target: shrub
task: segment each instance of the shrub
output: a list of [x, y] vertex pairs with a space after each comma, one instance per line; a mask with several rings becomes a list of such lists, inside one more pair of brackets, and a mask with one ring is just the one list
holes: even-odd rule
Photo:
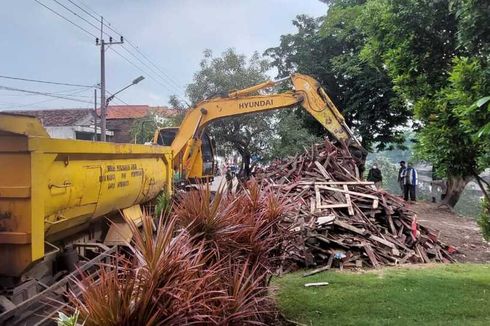
[[237, 194], [230, 195], [220, 191], [214, 195], [205, 187], [180, 195], [174, 211], [164, 218], [160, 217], [155, 231], [154, 221], [150, 215], [143, 215], [143, 225], [140, 231], [131, 221], [130, 226], [135, 235], [128, 247], [131, 255], [116, 254], [111, 263], [101, 265], [95, 274], [85, 274], [74, 280], [76, 290], [69, 293], [73, 314], [76, 310], [85, 325], [184, 325], [188, 324], [211, 325], [242, 325], [247, 324], [264, 325], [273, 323], [277, 310], [268, 295], [267, 282], [280, 246], [286, 234], [280, 225], [282, 217], [290, 207], [285, 199], [276, 196], [270, 188], [262, 188], [253, 180]]
[[483, 237], [488, 241], [490, 240], [490, 202], [485, 197], [482, 204], [480, 216], [479, 215], [478, 223], [481, 229]]
[[170, 212], [171, 208], [171, 197], [167, 194], [163, 192], [157, 197], [155, 207], [155, 216], [158, 217], [163, 216], [161, 215], [166, 215]]

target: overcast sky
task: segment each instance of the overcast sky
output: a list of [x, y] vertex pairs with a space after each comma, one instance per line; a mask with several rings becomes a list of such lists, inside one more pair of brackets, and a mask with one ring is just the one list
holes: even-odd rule
[[[120, 94], [119, 99], [129, 104], [167, 105], [170, 93], [184, 96], [185, 85], [191, 82], [193, 75], [199, 68], [204, 49], [208, 48], [218, 55], [231, 46], [241, 53], [249, 55], [255, 51], [261, 53], [270, 46], [278, 46], [280, 35], [294, 31], [291, 21], [300, 13], [318, 17], [326, 12], [326, 5], [317, 0], [113, 0], [37, 0], [84, 28], [85, 32], [67, 22], [34, 0], [3, 0], [0, 15], [2, 34], [0, 38], [0, 75], [83, 85], [94, 85], [100, 82], [100, 49], [95, 44], [94, 37], [86, 32], [99, 36], [100, 32], [88, 23], [59, 5], [65, 6], [90, 22], [97, 25], [95, 19], [72, 4], [74, 3], [93, 15], [103, 15], [112, 28], [119, 32], [153, 62], [147, 62], [127, 41], [124, 47], [113, 45], [114, 49], [145, 72], [139, 70], [110, 49], [106, 53], [106, 70], [107, 90], [114, 92], [127, 85], [136, 77], [143, 74], [147, 79]], [[0, 78], [0, 110], [75, 107], [93, 107], [93, 89], [36, 83]], [[12, 88], [21, 90], [45, 92], [82, 101], [78, 102], [11, 90]], [[118, 35], [106, 28], [107, 32], [118, 39]], [[136, 55], [139, 60], [129, 54], [127, 50]], [[122, 104], [118, 99], [113, 104]]]

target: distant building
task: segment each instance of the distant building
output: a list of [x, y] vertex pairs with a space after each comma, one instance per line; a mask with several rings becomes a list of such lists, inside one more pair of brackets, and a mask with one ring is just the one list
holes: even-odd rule
[[131, 129], [135, 121], [147, 117], [151, 117], [161, 123], [166, 119], [175, 115], [177, 110], [164, 107], [151, 107], [147, 105], [121, 105], [119, 106], [110, 106], [107, 111], [107, 129], [114, 132], [114, 136], [113, 141], [119, 143], [129, 143], [134, 142], [130, 134]]
[[[51, 109], [47, 110], [36, 110], [8, 111], [12, 113], [32, 116], [36, 117], [40, 120], [50, 136], [54, 138], [92, 140], [101, 139], [100, 118], [100, 110], [97, 110], [97, 120], [95, 119], [96, 115], [94, 109]], [[147, 105], [122, 105], [118, 106], [109, 106], [107, 110], [107, 125], [106, 140], [121, 143], [128, 143], [133, 142], [130, 135], [131, 128], [136, 120], [147, 117], [151, 117], [161, 123], [166, 119], [176, 114], [176, 110], [165, 107], [151, 107]], [[94, 125], [97, 121], [97, 126]]]
[[[96, 132], [94, 123], [95, 119], [95, 111], [92, 109], [50, 109], [48, 110], [36, 110], [8, 111], [12, 113], [24, 115], [33, 116], [39, 119], [51, 137], [56, 138], [71, 139], [94, 140], [96, 133], [99, 140], [100, 138], [100, 127], [98, 127]], [[106, 135], [109, 139], [115, 134], [112, 132], [107, 132]]]

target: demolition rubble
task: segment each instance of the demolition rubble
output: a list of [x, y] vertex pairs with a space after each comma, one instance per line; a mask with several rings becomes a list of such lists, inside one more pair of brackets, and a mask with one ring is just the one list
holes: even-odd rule
[[416, 214], [408, 208], [403, 200], [382, 190], [377, 190], [372, 182], [362, 181], [356, 174], [356, 163], [346, 146], [336, 146], [328, 141], [314, 145], [303, 153], [285, 161], [275, 162], [265, 170], [258, 173], [257, 178], [276, 188], [277, 192], [287, 197], [295, 207], [294, 214], [288, 218], [287, 222], [294, 235], [294, 240], [288, 242], [284, 257], [286, 271], [302, 267], [312, 267], [317, 268], [304, 275], [311, 275], [334, 267], [345, 268], [375, 267], [408, 263], [453, 262], [451, 255], [456, 249], [439, 241], [437, 232], [418, 223]]

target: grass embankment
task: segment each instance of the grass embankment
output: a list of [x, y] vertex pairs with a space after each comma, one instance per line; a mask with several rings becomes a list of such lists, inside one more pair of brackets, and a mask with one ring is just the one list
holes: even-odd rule
[[[287, 318], [308, 325], [490, 325], [490, 265], [456, 264], [423, 267], [397, 268], [390, 268], [362, 273], [340, 272], [326, 272], [303, 278], [302, 273], [293, 273], [274, 280], [274, 285], [279, 289], [276, 296], [281, 310]], [[305, 288], [303, 284], [311, 282], [330, 282], [326, 287]]]

